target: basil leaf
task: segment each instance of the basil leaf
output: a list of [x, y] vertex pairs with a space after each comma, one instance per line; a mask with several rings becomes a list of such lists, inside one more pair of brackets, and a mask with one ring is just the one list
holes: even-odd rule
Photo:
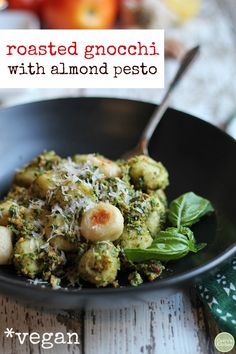
[[[177, 239], [177, 243], [178, 241], [186, 243], [188, 245], [189, 242], [188, 239], [185, 234], [180, 232], [177, 228], [171, 227], [169, 228], [168, 228], [164, 231], [160, 231], [155, 237], [150, 247], [149, 248], [154, 246], [160, 242], [160, 239], [164, 239], [168, 240], [165, 242], [169, 243], [168, 239]], [[192, 231], [189, 228], [190, 232]]]
[[185, 256], [188, 252], [188, 248], [180, 249], [168, 249], [168, 247], [165, 247], [158, 250], [157, 248], [139, 249], [125, 249], [124, 252], [128, 259], [130, 261], [138, 263], [144, 262], [152, 260], [156, 260], [164, 262], [166, 262], [179, 259]]
[[181, 227], [178, 229], [182, 234], [187, 236], [189, 241], [189, 247], [190, 251], [194, 252], [195, 253], [199, 251], [204, 248], [207, 244], [205, 243], [199, 243], [197, 244], [196, 240], [192, 231], [187, 227]]
[[171, 202], [168, 215], [168, 218], [172, 225], [178, 228], [181, 226], [190, 226], [199, 221], [201, 217], [208, 213], [213, 212], [214, 210], [210, 202], [206, 199], [199, 196], [192, 192], [190, 192], [182, 195], [173, 201]]
[[171, 227], [169, 228], [168, 228], [164, 231], [160, 231], [156, 236], [153, 241], [151, 246], [149, 247], [153, 248], [154, 245], [159, 242], [160, 238], [166, 237], [171, 238], [175, 237], [179, 239], [179, 241], [187, 244], [189, 248], [189, 251], [191, 251], [195, 253], [197, 252], [206, 246], [206, 243], [203, 243], [197, 244], [196, 240], [192, 231], [187, 227], [182, 227], [178, 228]]
[[187, 255], [190, 251], [195, 253], [202, 249], [207, 244], [197, 244], [193, 232], [189, 228], [185, 227], [181, 227], [179, 229], [172, 227], [167, 229], [164, 231], [160, 231], [154, 239], [150, 247], [146, 249], [125, 249], [124, 252], [129, 261], [136, 262], [136, 263], [143, 262], [151, 260], [156, 260], [166, 262], [173, 260], [177, 260]]

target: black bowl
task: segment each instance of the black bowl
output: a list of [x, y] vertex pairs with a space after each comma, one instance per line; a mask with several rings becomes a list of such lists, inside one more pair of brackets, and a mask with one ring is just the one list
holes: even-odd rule
[[[126, 302], [130, 299], [145, 297], [150, 294], [157, 296], [177, 289], [185, 283], [199, 281], [204, 272], [216, 271], [218, 266], [236, 252], [236, 186], [236, 143], [232, 138], [213, 126], [199, 119], [169, 108], [157, 129], [150, 143], [150, 156], [163, 162], [170, 174], [170, 186], [167, 191], [170, 200], [187, 191], [193, 191], [209, 199], [214, 205], [216, 212], [213, 216], [204, 218], [194, 229], [198, 240], [207, 242], [207, 247], [197, 254], [193, 254], [177, 262], [169, 264], [169, 269], [164, 273], [162, 278], [152, 283], [147, 283], [135, 288], [130, 287], [98, 289], [64, 289], [54, 290], [37, 285], [32, 285], [27, 279], [17, 276], [12, 267], [0, 266], [0, 291], [23, 301], [48, 307], [69, 309], [81, 307], [88, 303], [95, 302], [101, 304], [120, 303], [122, 299]], [[15, 170], [45, 149], [53, 149], [64, 157], [76, 153], [99, 152], [111, 158], [117, 158], [134, 146], [155, 107], [151, 104], [127, 100], [100, 98], [73, 98], [33, 103], [0, 110], [0, 195], [4, 195], [9, 187]]]

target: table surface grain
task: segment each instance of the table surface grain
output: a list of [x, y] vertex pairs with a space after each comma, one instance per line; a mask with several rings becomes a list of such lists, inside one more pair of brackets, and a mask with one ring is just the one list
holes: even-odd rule
[[32, 345], [28, 339], [21, 346], [16, 336], [11, 339], [1, 336], [1, 353], [8, 354], [22, 353], [27, 354], [72, 354], [76, 353], [103, 354], [124, 354], [128, 353], [133, 354], [143, 353], [150, 354], [156, 353], [165, 354], [203, 354], [216, 353], [213, 345], [215, 336], [219, 331], [215, 323], [203, 307], [193, 292], [188, 290], [184, 290], [174, 295], [151, 302], [144, 302], [137, 306], [130, 305], [129, 307], [113, 309], [98, 310], [88, 309], [82, 312], [68, 311], [49, 312], [32, 309], [17, 303], [5, 297], [0, 297], [0, 332], [3, 333], [7, 327], [12, 328], [16, 331], [31, 333], [36, 331], [41, 334], [47, 332], [61, 332], [65, 335], [69, 332], [78, 333], [80, 345], [56, 345], [51, 349], [42, 349], [41, 345]]
[[[213, 319], [201, 303], [192, 289], [183, 289], [182, 291], [167, 298], [162, 298], [152, 302], [144, 302], [139, 305], [130, 305], [126, 308], [100, 310], [88, 309], [80, 312], [50, 311], [43, 311], [30, 308], [4, 296], [0, 296], [0, 354], [14, 354], [18, 353], [29, 354], [73, 354], [77, 353], [100, 354], [136, 354], [140, 353], [155, 354], [209, 354], [218, 353], [214, 348], [214, 338], [220, 331]], [[27, 338], [24, 344], [20, 345], [17, 337], [6, 338], [4, 332], [7, 327], [12, 328], [16, 331], [29, 333], [36, 332], [42, 334], [46, 332], [61, 332], [65, 335], [70, 332], [78, 333], [80, 344], [72, 345], [56, 345], [51, 349], [43, 349], [41, 344], [33, 345]], [[223, 15], [225, 22], [229, 28], [236, 44], [235, 26], [231, 25], [236, 21], [236, 11], [235, 0], [206, 0], [213, 6], [218, 6]], [[155, 102], [159, 100], [156, 90], [147, 90], [141, 94], [140, 91], [125, 90], [113, 91], [115, 96], [136, 98]], [[10, 104], [53, 96], [55, 92], [47, 90], [36, 90], [31, 92], [14, 99], [3, 100], [2, 104]], [[105, 91], [81, 90], [68, 90], [64, 92], [57, 90], [56, 94], [63, 95], [111, 95]], [[211, 112], [206, 110], [205, 114], [209, 113], [207, 120], [211, 120]], [[212, 112], [216, 111], [217, 106], [213, 104]], [[235, 349], [230, 353], [236, 353]], [[186, 96], [183, 105], [185, 106]]]

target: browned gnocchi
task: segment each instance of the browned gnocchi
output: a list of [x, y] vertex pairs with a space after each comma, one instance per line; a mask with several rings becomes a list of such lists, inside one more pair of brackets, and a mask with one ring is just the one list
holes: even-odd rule
[[[129, 273], [134, 271], [134, 265], [127, 261], [124, 252], [125, 248], [144, 249], [150, 246], [156, 233], [162, 229], [166, 219], [166, 199], [164, 190], [168, 183], [168, 173], [163, 165], [146, 156], [138, 156], [128, 161], [113, 161], [99, 154], [76, 155], [68, 158], [63, 158], [51, 151], [41, 154], [17, 172], [14, 179], [12, 188], [4, 200], [0, 201], [0, 264], [13, 264], [18, 273], [30, 279], [40, 279], [54, 287], [73, 285], [102, 287], [109, 286], [119, 286], [119, 274], [126, 272], [128, 278]], [[162, 269], [159, 265], [159, 271], [153, 278], [159, 276]]]

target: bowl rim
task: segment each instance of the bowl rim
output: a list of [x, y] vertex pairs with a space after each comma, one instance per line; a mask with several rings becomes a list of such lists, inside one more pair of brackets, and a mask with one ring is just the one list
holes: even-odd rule
[[[78, 295], [87, 296], [94, 295], [98, 296], [111, 295], [119, 295], [123, 293], [127, 293], [151, 291], [179, 286], [186, 282], [192, 281], [205, 273], [217, 268], [221, 264], [229, 259], [236, 254], [236, 240], [232, 245], [215, 257], [199, 266], [191, 268], [191, 270], [163, 279], [158, 279], [153, 282], [147, 282], [140, 285], [138, 287], [126, 286], [118, 288], [59, 288], [55, 290], [48, 286], [43, 286], [39, 283], [34, 285], [32, 280], [28, 278], [29, 282], [22, 280], [26, 277], [19, 276], [19, 279], [15, 278], [15, 279], [0, 274], [0, 289], [8, 289], [17, 287], [23, 290], [29, 288], [31, 292], [35, 292], [47, 295], [65, 296], [66, 293], [69, 296], [80, 296]], [[77, 97], [61, 97], [30, 102], [7, 107], [0, 107], [0, 115], [3, 110], [4, 111], [31, 105], [32, 104], [42, 104], [61, 101], [96, 100], [111, 100], [127, 102], [131, 102], [145, 104], [148, 106], [153, 106], [153, 110], [157, 105], [146, 101], [129, 99], [112, 97], [92, 96], [79, 96]], [[183, 111], [177, 110], [171, 107], [167, 109], [200, 122], [202, 124], [218, 131], [236, 145], [236, 140], [216, 126], [202, 119]]]

